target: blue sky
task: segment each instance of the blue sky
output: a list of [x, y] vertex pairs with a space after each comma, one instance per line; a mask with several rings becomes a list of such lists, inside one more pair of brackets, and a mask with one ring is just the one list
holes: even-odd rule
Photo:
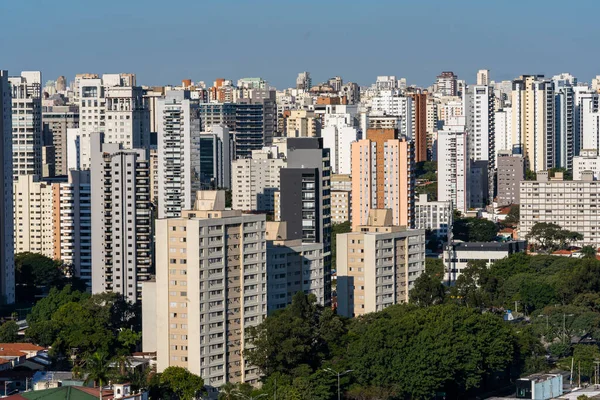
[[139, 84], [155, 85], [175, 84], [186, 78], [211, 82], [218, 76], [236, 80], [241, 77], [261, 76], [279, 88], [294, 86], [297, 72], [310, 70], [314, 84], [339, 74], [346, 80], [368, 85], [378, 75], [394, 75], [407, 78], [409, 84], [430, 85], [441, 70], [451, 70], [469, 82], [474, 82], [477, 69], [490, 68], [493, 80], [511, 79], [521, 74], [554, 74], [568, 71], [584, 82], [600, 73], [600, 49], [596, 17], [600, 11], [600, 2], [593, 0], [564, 1], [550, 0], [505, 1], [477, 0], [430, 1], [426, 0], [363, 1], [347, 0], [266, 1], [262, 0], [225, 1], [213, 0], [0, 0], [0, 68], [17, 75], [22, 70], [42, 70], [44, 81], [64, 74], [70, 81], [76, 73], [91, 72], [99, 73], [136, 72]]

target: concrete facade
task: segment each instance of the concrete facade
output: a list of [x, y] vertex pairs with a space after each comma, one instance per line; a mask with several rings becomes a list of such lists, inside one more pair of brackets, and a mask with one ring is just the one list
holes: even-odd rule
[[367, 224], [359, 226], [352, 233], [338, 234], [337, 239], [337, 277], [338, 311], [343, 316], [352, 317], [382, 310], [394, 304], [409, 302], [409, 292], [415, 281], [425, 270], [425, 230], [409, 230], [393, 225], [392, 216], [390, 210], [371, 210]]
[[11, 91], [8, 80], [8, 72], [5, 70], [0, 70], [0, 182], [0, 187], [2, 191], [0, 198], [0, 303], [5, 304], [12, 304], [15, 300], [14, 244], [13, 233], [13, 165], [12, 160], [13, 154], [12, 145], [13, 141], [12, 128], [12, 116]]
[[150, 278], [152, 257], [152, 215], [150, 197], [149, 161], [145, 150], [139, 149], [123, 150], [120, 144], [101, 144], [100, 134], [96, 133], [91, 136], [92, 157], [91, 180], [91, 208], [96, 211], [91, 215], [92, 237], [92, 293], [113, 292], [121, 294], [130, 302], [142, 301], [142, 282]]
[[252, 153], [252, 158], [238, 159], [232, 162], [232, 208], [237, 210], [254, 211], [273, 212], [275, 208], [274, 199], [274, 192], [279, 190], [280, 186], [280, 170], [288, 165], [286, 160], [276, 147], [266, 147], [261, 150], [254, 150]]

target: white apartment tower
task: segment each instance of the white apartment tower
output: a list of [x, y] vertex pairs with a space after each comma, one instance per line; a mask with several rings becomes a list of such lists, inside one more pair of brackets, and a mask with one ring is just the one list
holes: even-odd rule
[[152, 236], [149, 165], [146, 150], [140, 149], [124, 150], [120, 144], [101, 144], [100, 134], [92, 134], [91, 203], [93, 211], [91, 220], [92, 230], [92, 293], [113, 292], [121, 294], [130, 302], [140, 301], [142, 293], [142, 282], [149, 279], [152, 257], [151, 240]]
[[396, 116], [400, 117], [400, 122], [398, 127], [399, 134], [408, 138], [412, 138], [413, 132], [412, 122], [413, 120], [413, 101], [411, 97], [398, 95], [393, 91], [381, 91], [380, 95], [371, 99], [371, 114], [375, 116]]
[[105, 115], [105, 143], [121, 143], [124, 149], [141, 148], [148, 148], [150, 144], [150, 124], [149, 111], [147, 100], [143, 95], [143, 91], [141, 87], [131, 87], [113, 86], [105, 88], [105, 104], [106, 108]]
[[266, 147], [261, 150], [252, 150], [252, 158], [238, 159], [232, 162], [232, 208], [236, 210], [251, 211], [273, 212], [275, 207], [274, 202], [274, 193], [280, 189], [280, 170], [286, 167], [287, 163], [284, 157], [278, 153], [277, 147]]
[[158, 142], [158, 218], [178, 217], [182, 210], [193, 208], [196, 191], [201, 190], [199, 149], [200, 129], [200, 117], [197, 103], [190, 99], [190, 91], [168, 91], [165, 97], [157, 100], [156, 117], [158, 128], [157, 136]]
[[354, 119], [352, 115], [347, 112], [342, 114], [325, 114], [325, 126], [321, 132], [321, 137], [323, 137], [324, 147], [329, 148], [330, 152], [332, 173], [337, 174], [351, 174], [351, 143], [360, 139], [358, 130], [354, 125]]
[[469, 209], [469, 190], [468, 185], [470, 172], [469, 168], [470, 162], [468, 152], [468, 136], [464, 124], [464, 118], [456, 118], [444, 126], [444, 129], [438, 131], [437, 151], [438, 171], [438, 201], [452, 201], [453, 207], [464, 213]]
[[494, 114], [494, 137], [495, 135], [494, 144], [495, 148], [494, 163], [494, 167], [497, 167], [498, 152], [508, 152], [512, 153], [513, 149], [512, 136], [512, 108], [499, 109]]
[[13, 139], [12, 132], [12, 120], [11, 91], [8, 79], [8, 72], [5, 70], [0, 70], [0, 189], [2, 189], [2, 195], [0, 195], [0, 303], [5, 304], [12, 304], [15, 300], [14, 248], [13, 231], [13, 182], [12, 143]]
[[41, 72], [22, 72], [21, 76], [9, 78], [12, 97], [12, 130], [13, 134], [12, 141], [13, 174], [15, 179], [20, 175], [42, 174], [42, 134], [43, 130], [42, 115]]
[[[94, 78], [96, 79], [81, 79], [79, 82], [79, 101], [80, 119], [78, 131], [72, 131], [71, 139], [69, 139], [69, 129], [67, 132], [67, 142], [68, 163], [69, 169], [90, 169], [91, 163], [91, 134], [94, 132], [105, 132], [105, 103], [104, 88], [102, 79]], [[76, 161], [75, 166], [71, 161]], [[72, 145], [77, 142], [77, 146]], [[71, 156], [75, 153], [76, 157]]]

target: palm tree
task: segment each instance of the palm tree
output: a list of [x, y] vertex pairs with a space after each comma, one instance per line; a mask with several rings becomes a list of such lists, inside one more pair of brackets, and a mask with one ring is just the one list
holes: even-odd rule
[[237, 386], [229, 382], [226, 382], [226, 383], [219, 387], [219, 391], [218, 400], [233, 400], [237, 398], [236, 395]]
[[86, 360], [85, 365], [85, 370], [88, 374], [88, 375], [85, 381], [86, 384], [92, 381], [96, 384], [97, 382], [99, 389], [99, 399], [102, 400], [102, 385], [108, 382], [108, 378], [110, 371], [110, 362], [105, 352], [95, 352], [91, 357]]

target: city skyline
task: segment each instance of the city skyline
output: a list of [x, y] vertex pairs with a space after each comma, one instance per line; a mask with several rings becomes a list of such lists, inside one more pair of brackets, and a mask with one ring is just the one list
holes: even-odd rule
[[[211, 83], [218, 76], [233, 80], [248, 76], [261, 76], [278, 88], [293, 87], [297, 72], [310, 71], [315, 84], [337, 75], [361, 85], [371, 83], [376, 75], [393, 75], [406, 78], [409, 84], [428, 87], [442, 70], [452, 71], [468, 82], [474, 82], [476, 71], [483, 68], [491, 69], [491, 79], [496, 81], [514, 79], [523, 74], [542, 74], [549, 76], [567, 71], [588, 83], [597, 73], [593, 25], [562, 18], [560, 13], [550, 12], [538, 22], [532, 18], [521, 24], [511, 23], [516, 11], [508, 7], [497, 9], [494, 4], [453, 3], [449, 4], [400, 4], [384, 1], [369, 5], [338, 2], [317, 3], [310, 0], [292, 11], [284, 5], [272, 1], [219, 3], [180, 2], [175, 11], [198, 17], [197, 22], [183, 21], [175, 14], [166, 19], [158, 2], [126, 2], [106, 1], [103, 8], [90, 13], [84, 4], [67, 0], [56, 6], [18, 2], [0, 5], [0, 15], [28, 15], [34, 20], [54, 21], [50, 24], [39, 24], [18, 35], [8, 34], [16, 31], [19, 19], [13, 18], [2, 21], [0, 45], [3, 54], [10, 54], [4, 67], [14, 74], [23, 70], [42, 70], [44, 80], [65, 76], [70, 80], [79, 72], [135, 72], [143, 85], [177, 84], [184, 78]], [[553, 1], [519, 3], [519, 14], [534, 15], [560, 3]], [[577, 63], [574, 57], [556, 57], [558, 48], [570, 48], [574, 56], [586, 49], [586, 63]], [[600, 5], [590, 1], [577, 2], [584, 15], [593, 15]], [[226, 17], [231, 10], [237, 10], [231, 24]], [[547, 29], [560, 23], [561, 29]], [[176, 54], [186, 54], [178, 62]]]

